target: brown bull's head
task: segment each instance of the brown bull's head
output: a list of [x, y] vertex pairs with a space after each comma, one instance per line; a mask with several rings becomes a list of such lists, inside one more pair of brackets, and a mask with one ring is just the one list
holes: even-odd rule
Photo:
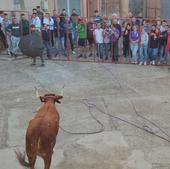
[[38, 89], [36, 88], [35, 87], [36, 91], [36, 97], [40, 99], [42, 103], [43, 102], [46, 102], [51, 100], [55, 102], [54, 103], [56, 102], [60, 104], [61, 102], [60, 101], [63, 97], [63, 89], [60, 94], [61, 95], [51, 94], [53, 93], [47, 94], [43, 95], [45, 96], [40, 96], [38, 92]]

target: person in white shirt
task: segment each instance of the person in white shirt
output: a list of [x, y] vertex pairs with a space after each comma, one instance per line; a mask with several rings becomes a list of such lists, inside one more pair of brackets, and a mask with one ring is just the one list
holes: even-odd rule
[[43, 24], [47, 25], [49, 30], [50, 30], [50, 42], [53, 47], [54, 45], [54, 19], [49, 15], [51, 14], [47, 12], [44, 17], [43, 22]]
[[39, 17], [38, 17], [36, 13], [33, 13], [32, 15], [31, 24], [35, 25], [36, 30], [40, 32], [41, 26], [41, 21]]
[[0, 11], [0, 24], [2, 24], [4, 18], [3, 15], [4, 12], [2, 11]]
[[103, 60], [103, 50], [104, 36], [104, 32], [102, 28], [101, 29], [101, 24], [99, 23], [98, 22], [97, 27], [94, 31], [93, 33], [95, 44], [96, 42], [97, 48], [97, 52], [98, 58], [99, 60]]

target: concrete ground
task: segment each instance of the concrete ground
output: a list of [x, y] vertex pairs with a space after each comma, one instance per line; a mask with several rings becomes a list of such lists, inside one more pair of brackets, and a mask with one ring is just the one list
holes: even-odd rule
[[[0, 156], [0, 169], [24, 169], [17, 162], [14, 152], [17, 148], [24, 151], [25, 134], [29, 121], [35, 114], [35, 112], [41, 105], [40, 101], [36, 99], [35, 95], [34, 86], [38, 87], [40, 94], [45, 94], [49, 92], [59, 93], [63, 85], [65, 85], [64, 92], [64, 98], [61, 105], [56, 104], [61, 116], [60, 125], [65, 131], [60, 129], [57, 138], [57, 142], [54, 151], [52, 162], [51, 169], [144, 169], [170, 169], [170, 72], [167, 67], [143, 66], [116, 64], [81, 63], [73, 62], [46, 61], [46, 67], [39, 67], [40, 62], [34, 67], [29, 66], [31, 62], [30, 58], [13, 60], [0, 58]], [[43, 163], [42, 159], [38, 158], [36, 164], [36, 169], [43, 169]]]

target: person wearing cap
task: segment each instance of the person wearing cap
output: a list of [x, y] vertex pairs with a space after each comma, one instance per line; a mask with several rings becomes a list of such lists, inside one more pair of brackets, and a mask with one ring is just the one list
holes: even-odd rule
[[29, 27], [29, 22], [26, 18], [24, 13], [22, 13], [21, 16], [20, 23], [21, 31], [21, 35], [24, 36], [29, 34], [29, 29], [30, 25]]

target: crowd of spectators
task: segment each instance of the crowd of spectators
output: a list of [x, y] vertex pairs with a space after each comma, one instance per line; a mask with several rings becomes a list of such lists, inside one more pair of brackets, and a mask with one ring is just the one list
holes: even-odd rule
[[[120, 56], [124, 56], [125, 60], [134, 64], [144, 65], [151, 64], [153, 65], [158, 64], [163, 64], [167, 62], [167, 57], [170, 51], [170, 28], [167, 21], [160, 18], [149, 19], [137, 18], [130, 13], [126, 18], [120, 19], [115, 13], [111, 16], [106, 17], [100, 16], [98, 10], [94, 10], [94, 15], [90, 18], [80, 17], [75, 9], [72, 10], [72, 14], [69, 16], [64, 8], [59, 15], [55, 9], [51, 17], [50, 12], [42, 12], [38, 5], [32, 12], [31, 17], [27, 17], [22, 12], [19, 19], [14, 11], [10, 16], [7, 12], [0, 11], [0, 36], [4, 46], [7, 50], [8, 54], [12, 56], [17, 57], [18, 44], [21, 36], [29, 35], [30, 31], [30, 27], [34, 27], [41, 37], [44, 45], [47, 51], [47, 57], [51, 60], [51, 48], [62, 51], [64, 57], [71, 53], [79, 58], [87, 58], [96, 55], [99, 61], [105, 61], [118, 62]], [[94, 49], [96, 53], [92, 53]], [[76, 47], [78, 50], [74, 51]]]

